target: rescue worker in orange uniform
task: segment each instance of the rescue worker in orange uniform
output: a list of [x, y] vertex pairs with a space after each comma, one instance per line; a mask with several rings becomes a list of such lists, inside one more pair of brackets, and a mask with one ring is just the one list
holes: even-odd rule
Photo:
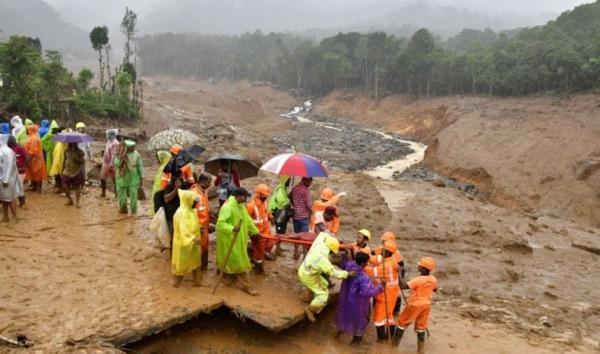
[[[405, 265], [401, 254], [398, 249], [393, 256], [395, 261], [398, 265], [399, 272], [398, 270], [400, 280], [403, 280], [405, 275]], [[382, 260], [383, 259], [381, 255], [383, 247], [379, 246], [373, 250], [371, 259], [370, 260], [370, 265], [375, 266], [380, 265]], [[396, 243], [396, 237], [394, 233], [388, 231], [383, 234], [381, 238], [382, 242], [392, 241]], [[394, 315], [396, 316], [400, 313], [402, 301], [399, 296], [394, 309]]]
[[340, 224], [340, 220], [339, 213], [336, 206], [339, 202], [341, 197], [348, 195], [344, 192], [337, 194], [339, 195], [334, 195], [334, 191], [330, 188], [326, 188], [321, 191], [320, 195], [320, 199], [314, 202], [312, 208], [312, 212], [310, 226], [309, 230], [314, 233], [315, 225], [322, 219], [323, 213], [327, 207], [332, 207], [336, 208], [336, 214], [329, 228], [329, 232], [334, 235], [338, 235]]
[[[393, 256], [397, 252], [397, 247], [394, 241], [385, 241], [383, 248], [383, 259], [379, 265], [372, 267], [369, 274], [381, 283], [385, 290], [374, 298], [373, 309], [373, 321], [376, 328], [377, 336], [379, 341], [383, 341], [389, 336], [393, 335], [393, 331], [396, 327], [393, 312], [400, 292], [399, 281], [398, 264]], [[389, 335], [387, 330], [388, 326], [390, 330]]]
[[352, 258], [354, 259], [357, 254], [362, 252], [370, 256], [372, 252], [371, 248], [369, 247], [368, 243], [371, 239], [372, 235], [370, 231], [366, 229], [360, 229], [357, 234], [357, 241], [351, 244], [352, 250]]
[[207, 270], [208, 266], [209, 239], [210, 211], [209, 200], [207, 191], [212, 183], [212, 179], [209, 175], [203, 174], [199, 174], [197, 181], [198, 182], [189, 189], [198, 196], [198, 201], [195, 205], [200, 227], [200, 240], [201, 262], [201, 270], [203, 271]]
[[264, 239], [261, 235], [271, 236], [271, 221], [273, 217], [268, 208], [267, 198], [272, 194], [268, 186], [264, 184], [259, 184], [255, 190], [255, 197], [247, 205], [247, 210], [250, 216], [258, 230], [259, 234], [251, 238], [253, 253], [252, 257], [254, 265], [254, 272], [257, 274], [264, 274], [263, 261], [264, 261], [266, 252], [271, 252], [277, 241]]
[[[186, 182], [190, 185], [193, 185], [195, 182], [193, 174], [193, 166], [189, 163], [180, 169]], [[171, 180], [172, 176], [172, 171], [164, 171], [161, 177], [160, 186], [160, 190], [164, 190], [169, 184]], [[176, 157], [183, 149], [182, 145], [176, 144], [171, 147], [169, 151], [171, 154], [171, 160], [167, 166], [170, 166], [173, 161]]]
[[418, 263], [418, 270], [420, 275], [414, 278], [407, 283], [402, 282], [402, 288], [411, 290], [407, 305], [403, 310], [398, 318], [398, 326], [394, 334], [393, 345], [397, 346], [400, 342], [407, 326], [414, 322], [414, 327], [417, 334], [418, 344], [418, 354], [424, 353], [424, 348], [425, 338], [428, 327], [428, 322], [431, 306], [431, 300], [434, 292], [437, 292], [438, 286], [437, 279], [431, 273], [435, 268], [435, 262], [433, 258], [429, 257], [422, 257]]

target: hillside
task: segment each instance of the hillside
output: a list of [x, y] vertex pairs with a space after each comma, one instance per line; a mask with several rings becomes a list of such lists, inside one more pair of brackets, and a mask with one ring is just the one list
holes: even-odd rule
[[40, 38], [45, 50], [50, 49], [63, 51], [66, 54], [70, 54], [78, 56], [89, 55], [91, 52], [88, 36], [86, 32], [63, 21], [59, 13], [43, 1], [39, 0], [0, 0], [0, 25], [1, 35], [5, 37], [16, 34]]

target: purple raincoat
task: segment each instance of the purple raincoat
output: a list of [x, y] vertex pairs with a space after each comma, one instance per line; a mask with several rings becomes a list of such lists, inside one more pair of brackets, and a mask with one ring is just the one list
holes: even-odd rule
[[347, 279], [342, 282], [337, 306], [336, 317], [336, 324], [338, 331], [355, 336], [363, 336], [364, 333], [369, 323], [370, 307], [370, 299], [384, 290], [379, 284], [376, 288], [368, 275], [360, 266], [353, 261], [348, 260], [344, 260], [344, 269], [347, 271], [356, 271], [357, 277]]

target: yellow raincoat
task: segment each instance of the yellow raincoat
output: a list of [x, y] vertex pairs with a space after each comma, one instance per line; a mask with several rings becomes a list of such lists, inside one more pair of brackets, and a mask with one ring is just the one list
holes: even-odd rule
[[347, 271], [337, 270], [332, 264], [329, 259], [330, 250], [325, 241], [329, 237], [334, 237], [322, 232], [318, 235], [298, 270], [298, 280], [315, 295], [310, 305], [314, 310], [318, 312], [324, 308], [327, 303], [329, 294], [328, 286], [328, 282], [323, 275], [324, 274], [340, 279], [345, 279], [349, 276]]
[[179, 189], [178, 193], [180, 200], [180, 206], [174, 215], [173, 220], [174, 231], [172, 251], [172, 271], [175, 276], [183, 276], [199, 267], [201, 258], [199, 247], [195, 240], [200, 237], [200, 228], [196, 212], [193, 206], [196, 196], [193, 192]]
[[151, 193], [150, 200], [151, 204], [150, 213], [154, 216], [154, 194], [160, 190], [160, 184], [164, 169], [170, 160], [172, 155], [167, 151], [157, 151], [157, 157], [159, 161], [159, 167], [156, 175], [154, 181]]
[[62, 173], [63, 169], [65, 153], [67, 146], [67, 144], [61, 142], [57, 142], [54, 148], [52, 159], [52, 166], [48, 175], [53, 176], [59, 175]]

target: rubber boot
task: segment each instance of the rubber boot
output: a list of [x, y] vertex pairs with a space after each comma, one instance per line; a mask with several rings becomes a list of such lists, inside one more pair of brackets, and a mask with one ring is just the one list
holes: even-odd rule
[[387, 338], [393, 338], [395, 336], [396, 328], [398, 328], [394, 325], [390, 325], [392, 326], [388, 326], [387, 329], [389, 333], [389, 337]]
[[183, 278], [183, 276], [178, 276], [174, 275], [173, 278], [172, 286], [176, 288], [177, 288], [181, 285]]
[[202, 251], [201, 256], [201, 269], [202, 271], [206, 271], [208, 268], [208, 264], [209, 260], [208, 251]]
[[350, 345], [355, 346], [360, 345], [362, 342], [363, 337], [361, 336], [353, 336], [352, 340], [350, 344]]
[[193, 272], [193, 283], [195, 287], [201, 287], [202, 285], [202, 280], [203, 276], [202, 272], [200, 268], [196, 268]]
[[398, 346], [399, 345], [404, 333], [404, 328], [400, 327], [396, 327], [392, 342], [393, 347], [394, 346]]
[[310, 290], [306, 289], [305, 290], [301, 298], [302, 302], [306, 303], [310, 303], [311, 302], [313, 298], [313, 294]]
[[264, 266], [263, 268], [263, 264], [261, 261], [260, 263], [256, 262], [255, 264], [254, 262], [254, 268], [253, 270], [254, 274], [259, 275], [265, 275]]
[[418, 348], [417, 353], [419, 354], [423, 354], [425, 351], [425, 340], [426, 332], [417, 332], [417, 334], [418, 344], [417, 342]]
[[304, 311], [309, 321], [314, 323], [315, 321], [316, 323], [316, 318], [317, 310], [311, 306], [310, 305], [306, 307]]
[[252, 296], [256, 296], [260, 294], [255, 290], [251, 285], [249, 277], [249, 273], [243, 273], [245, 274], [238, 275], [238, 281], [240, 284], [243, 290], [248, 294]]
[[380, 342], [382, 342], [386, 340], [387, 339], [386, 332], [386, 327], [384, 326], [376, 326], [377, 340]]

